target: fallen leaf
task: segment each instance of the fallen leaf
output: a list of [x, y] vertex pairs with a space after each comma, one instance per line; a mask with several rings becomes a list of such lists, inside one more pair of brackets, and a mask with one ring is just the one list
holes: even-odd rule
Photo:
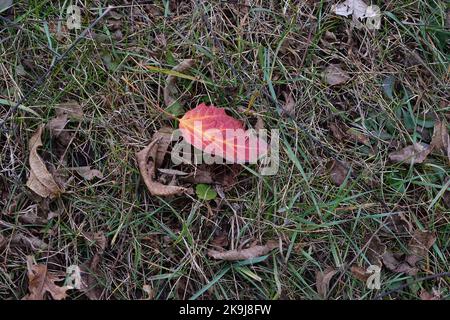
[[155, 196], [169, 196], [174, 195], [181, 194], [188, 191], [188, 189], [180, 186], [165, 185], [155, 180], [156, 163], [155, 163], [157, 158], [159, 145], [158, 145], [160, 138], [157, 134], [155, 140], [155, 136], [148, 146], [143, 149], [136, 154], [138, 164], [141, 175], [150, 193]]
[[55, 106], [56, 117], [52, 119], [47, 123], [46, 128], [49, 130], [53, 137], [59, 137], [70, 119], [80, 121], [83, 119], [84, 115], [81, 105], [75, 101], [71, 101], [59, 104]]
[[403, 258], [405, 256], [400, 254], [395, 254], [390, 251], [386, 251], [382, 258], [383, 262], [383, 265], [388, 269], [394, 272], [399, 273], [405, 273], [412, 276], [416, 275], [418, 271], [418, 268], [410, 265], [406, 262], [405, 262]]
[[20, 246], [31, 249], [33, 251], [39, 250], [43, 250], [47, 249], [48, 245], [47, 243], [46, 243], [42, 240], [32, 235], [26, 235], [22, 233], [14, 233], [10, 240], [11, 244], [14, 245]]
[[398, 151], [391, 152], [389, 155], [389, 159], [394, 162], [406, 162], [412, 164], [416, 164], [424, 162], [425, 160], [432, 150], [429, 144], [421, 143], [414, 143], [414, 144], [404, 148]]
[[153, 289], [150, 285], [143, 285], [142, 290], [147, 294], [147, 298], [144, 300], [153, 300], [155, 296], [155, 293]]
[[[353, 22], [357, 27], [361, 27], [361, 23], [360, 19], [365, 19], [368, 6], [364, 1], [360, 0], [347, 0], [339, 4], [334, 7], [334, 12], [338, 15], [347, 17], [352, 14]], [[370, 17], [372, 12], [369, 12]]]
[[420, 299], [426, 301], [437, 300], [441, 300], [441, 293], [433, 288], [431, 293], [422, 288], [422, 290], [420, 294]]
[[448, 160], [448, 161], [450, 165], [450, 135], [449, 135], [446, 122], [444, 121], [437, 120], [435, 125], [434, 127], [434, 131], [432, 139], [431, 144], [430, 144], [433, 149], [438, 149], [442, 151], [446, 156]]
[[335, 185], [340, 186], [345, 182], [345, 180], [349, 173], [349, 169], [345, 164], [340, 161], [336, 160], [333, 160], [331, 165], [330, 172], [331, 179]]
[[233, 163], [256, 162], [259, 158], [267, 153], [268, 146], [266, 142], [249, 132], [244, 131], [244, 126], [242, 122], [227, 115], [224, 109], [218, 108], [212, 105], [207, 107], [203, 102], [195, 108], [187, 112], [180, 120], [179, 128], [186, 142], [208, 154], [218, 156]]
[[318, 271], [317, 273], [316, 271], [316, 285], [317, 291], [320, 296], [325, 299], [327, 296], [329, 288], [329, 284], [332, 278], [338, 271], [330, 267], [328, 267], [322, 272]]
[[339, 64], [331, 64], [325, 69], [324, 74], [325, 82], [331, 86], [333, 86], [341, 84], [347, 82], [350, 78], [346, 71], [343, 70]]
[[97, 252], [88, 263], [84, 264], [81, 268], [82, 285], [80, 290], [91, 300], [99, 300], [101, 297], [102, 291], [99, 286], [98, 279], [97, 281], [98, 275], [98, 269], [101, 257], [101, 254]]
[[370, 277], [371, 273], [369, 273], [364, 269], [356, 265], [352, 265], [350, 270], [351, 270], [352, 275], [359, 280], [366, 282], [365, 281]]
[[89, 181], [95, 178], [101, 179], [104, 177], [103, 176], [102, 172], [96, 169], [91, 169], [91, 167], [89, 166], [85, 166], [81, 167], [78, 167], [70, 168], [76, 171], [81, 177]]
[[374, 235], [371, 240], [369, 246], [367, 247], [366, 256], [369, 261], [371, 265], [376, 265], [380, 267], [382, 266], [382, 257], [383, 255], [386, 251], [386, 245], [383, 244], [380, 239], [377, 235]]
[[66, 268], [66, 287], [69, 289], [76, 289], [80, 290], [82, 287], [81, 268], [77, 265], [72, 265]]
[[[166, 84], [163, 91], [164, 98], [164, 102], [167, 107], [171, 107], [173, 104], [177, 103], [177, 99], [172, 96], [176, 94], [176, 83], [177, 77], [174, 75], [168, 75], [167, 79], [166, 80]], [[186, 59], [181, 61], [178, 65], [171, 69], [173, 71], [181, 73], [189, 69], [194, 65], [195, 61], [196, 60], [190, 59]]]
[[295, 107], [296, 103], [292, 91], [283, 91], [282, 93], [284, 97], [285, 101], [282, 105], [281, 108], [282, 108], [282, 112], [292, 117], [295, 116]]
[[54, 198], [58, 196], [63, 192], [57, 184], [54, 179], [54, 178], [47, 169], [45, 164], [39, 155], [37, 149], [42, 146], [42, 142], [41, 137], [43, 129], [43, 126], [40, 126], [34, 134], [29, 141], [30, 154], [29, 158], [30, 170], [30, 174], [29, 178], [27, 182], [27, 186], [41, 197], [45, 198], [47, 197]]
[[154, 140], [158, 140], [157, 147], [156, 156], [155, 154], [156, 162], [156, 168], [159, 168], [162, 164], [166, 155], [169, 146], [172, 141], [172, 137], [173, 129], [168, 127], [163, 127], [155, 133], [152, 138]]
[[413, 238], [409, 241], [408, 248], [410, 253], [405, 260], [411, 265], [416, 265], [416, 263], [425, 258], [428, 254], [429, 249], [432, 247], [436, 240], [436, 236], [432, 232], [426, 231], [416, 230], [413, 234]]
[[212, 250], [212, 249], [208, 251], [208, 255], [213, 258], [219, 260], [231, 261], [252, 259], [261, 256], [268, 254], [269, 252], [278, 247], [278, 242], [274, 241], [269, 241], [264, 245], [256, 245], [249, 248], [238, 250], [220, 251]]
[[418, 271], [417, 263], [423, 259], [427, 256], [429, 250], [436, 240], [436, 238], [434, 234], [428, 231], [424, 231], [416, 230], [408, 244], [408, 249], [409, 253], [407, 255], [401, 254], [395, 254], [387, 250], [383, 256], [383, 264], [390, 270], [399, 273], [405, 273], [409, 275], [416, 275]]
[[55, 282], [63, 280], [58, 277], [52, 274], [47, 270], [47, 266], [42, 264], [33, 264], [31, 258], [28, 258], [27, 264], [28, 272], [27, 272], [29, 284], [28, 285], [29, 294], [24, 297], [23, 300], [45, 300], [46, 293], [49, 293], [54, 300], [64, 300], [67, 296], [66, 291], [69, 289], [66, 287], [62, 287], [55, 284]]
[[195, 184], [203, 183], [206, 184], [210, 184], [214, 183], [213, 176], [210, 169], [208, 167], [205, 167], [201, 168], [196, 168], [196, 169], [193, 173], [186, 177], [182, 177], [183, 181], [189, 182]]

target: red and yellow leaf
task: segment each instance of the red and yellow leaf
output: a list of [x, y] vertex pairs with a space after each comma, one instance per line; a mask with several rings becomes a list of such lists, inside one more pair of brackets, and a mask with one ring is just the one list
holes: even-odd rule
[[255, 163], [259, 158], [267, 153], [267, 143], [250, 131], [246, 131], [242, 122], [226, 114], [224, 109], [218, 108], [212, 105], [208, 106], [203, 103], [188, 112], [180, 119], [180, 129], [184, 139], [190, 144], [206, 153], [223, 158], [232, 163], [243, 163], [248, 162]]

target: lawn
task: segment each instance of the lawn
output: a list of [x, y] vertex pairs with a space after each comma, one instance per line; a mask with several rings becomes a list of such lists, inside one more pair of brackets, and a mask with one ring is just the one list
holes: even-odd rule
[[[380, 27], [373, 27], [366, 18], [356, 19], [358, 11], [340, 12], [342, 0], [236, 0], [74, 1], [80, 10], [80, 30], [66, 23], [69, 1], [13, 0], [10, 8], [0, 5], [0, 299], [44, 298], [95, 299], [449, 299], [450, 295], [450, 85], [450, 4], [442, 0], [371, 1], [380, 8]], [[184, 114], [201, 103], [217, 106], [248, 128], [262, 128], [279, 133], [279, 168], [275, 175], [262, 175], [260, 164], [174, 165], [167, 153], [156, 168], [158, 183], [187, 190], [166, 196], [152, 194], [146, 185], [136, 155], [165, 127], [177, 129]], [[33, 182], [33, 175], [45, 174], [59, 188], [56, 194]], [[36, 292], [32, 281], [42, 276], [54, 285], [52, 291]], [[369, 266], [380, 271], [380, 289], [367, 286]], [[212, 254], [252, 252], [259, 248], [263, 252], [230, 261]], [[39, 161], [44, 173], [32, 171]], [[42, 145], [29, 143], [41, 137]]]

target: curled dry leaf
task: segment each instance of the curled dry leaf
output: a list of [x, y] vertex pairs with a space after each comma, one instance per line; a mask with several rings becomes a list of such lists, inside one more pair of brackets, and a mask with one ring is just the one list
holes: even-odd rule
[[[188, 189], [179, 186], [165, 185], [155, 180], [155, 176], [156, 164], [158, 158], [158, 154], [160, 154], [159, 160], [161, 155], [159, 144], [161, 138], [160, 134], [155, 134], [150, 144], [136, 154], [138, 164], [141, 175], [150, 193], [155, 196], [169, 196], [174, 195], [181, 194], [188, 191]], [[165, 148], [167, 151], [168, 144]]]
[[389, 159], [394, 162], [406, 162], [412, 164], [420, 163], [424, 162], [428, 155], [431, 153], [432, 149], [429, 144], [421, 143], [414, 143], [414, 144], [404, 148], [398, 151], [393, 152], [389, 154]]
[[329, 287], [330, 282], [332, 278], [338, 271], [330, 267], [328, 267], [322, 272], [318, 271], [317, 273], [316, 271], [316, 286], [318, 294], [323, 298], [326, 298], [328, 293]]
[[28, 285], [29, 294], [24, 297], [23, 300], [45, 300], [46, 296], [46, 293], [49, 293], [54, 300], [61, 300], [67, 297], [66, 291], [70, 288], [56, 285], [55, 282], [64, 280], [52, 274], [47, 270], [47, 266], [42, 264], [33, 264], [31, 258], [29, 258], [27, 264], [28, 268], [28, 272], [27, 272], [29, 284]]
[[43, 126], [40, 126], [34, 134], [29, 141], [30, 154], [29, 158], [30, 170], [30, 175], [27, 182], [27, 186], [36, 193], [40, 196], [44, 198], [48, 197], [53, 198], [59, 196], [63, 191], [57, 184], [54, 178], [47, 169], [45, 164], [39, 155], [37, 149], [42, 146], [42, 142], [41, 137], [43, 129]]
[[343, 70], [339, 64], [331, 64], [325, 69], [324, 74], [325, 82], [331, 86], [333, 86], [338, 85], [347, 82], [350, 78], [346, 71]]
[[264, 245], [259, 245], [253, 246], [249, 248], [238, 250], [221, 251], [211, 250], [208, 251], [208, 255], [213, 258], [219, 260], [231, 261], [252, 259], [261, 256], [268, 254], [269, 252], [278, 247], [278, 242], [274, 241], [269, 241]]
[[[166, 84], [163, 91], [164, 98], [164, 102], [167, 107], [169, 107], [176, 103], [177, 99], [172, 96], [177, 93], [176, 92], [176, 81], [177, 77], [174, 75], [169, 75], [166, 80]], [[186, 59], [181, 61], [178, 65], [173, 68], [172, 71], [179, 72], [183, 72], [189, 69], [194, 65], [195, 61], [196, 60], [190, 59]]]

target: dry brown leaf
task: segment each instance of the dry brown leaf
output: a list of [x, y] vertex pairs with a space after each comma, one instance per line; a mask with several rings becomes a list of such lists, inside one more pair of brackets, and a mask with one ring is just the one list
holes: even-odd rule
[[354, 277], [360, 280], [365, 282], [370, 277], [371, 273], [366, 272], [366, 270], [356, 265], [352, 265], [350, 270]]
[[56, 117], [52, 119], [47, 123], [46, 127], [50, 132], [53, 137], [59, 137], [62, 132], [69, 121], [71, 119], [78, 121], [82, 120], [84, 114], [81, 106], [78, 102], [74, 101], [68, 101], [70, 102], [63, 103], [55, 106]]
[[214, 183], [213, 174], [212, 176], [211, 170], [210, 170], [206, 167], [198, 167], [191, 175], [182, 178], [183, 180], [184, 181], [195, 184], [203, 183], [206, 184], [210, 184]]
[[398, 151], [393, 152], [389, 154], [389, 159], [394, 162], [406, 162], [412, 164], [421, 163], [425, 160], [432, 150], [429, 144], [422, 143], [414, 143], [414, 144], [404, 148]]
[[424, 289], [422, 289], [420, 295], [420, 299], [426, 301], [437, 300], [441, 300], [441, 293], [433, 288], [432, 293], [429, 292]]
[[54, 179], [54, 178], [47, 169], [45, 164], [39, 155], [37, 149], [42, 146], [42, 142], [41, 137], [43, 129], [43, 126], [40, 126], [34, 134], [29, 141], [30, 156], [29, 157], [30, 171], [30, 175], [27, 184], [28, 187], [40, 196], [44, 198], [48, 197], [53, 198], [59, 196], [63, 191], [57, 184]]
[[24, 297], [23, 300], [45, 300], [46, 293], [49, 293], [54, 300], [61, 300], [67, 297], [66, 291], [68, 290], [68, 287], [62, 287], [55, 284], [55, 282], [63, 280], [62, 279], [52, 274], [47, 270], [47, 266], [42, 264], [33, 264], [33, 263], [30, 257], [27, 262], [28, 273], [28, 278], [29, 282], [28, 286], [29, 294]]
[[103, 177], [103, 173], [96, 169], [91, 169], [91, 167], [89, 166], [85, 166], [81, 167], [78, 167], [70, 168], [76, 171], [81, 177], [89, 181], [95, 178], [102, 179]]
[[241, 260], [245, 260], [254, 258], [268, 254], [269, 252], [278, 247], [278, 243], [275, 241], [269, 241], [264, 245], [256, 245], [246, 249], [236, 250], [222, 251], [224, 252], [213, 250], [209, 250], [208, 255], [213, 258], [219, 260], [232, 261]]
[[319, 272], [321, 271], [316, 272], [316, 286], [318, 294], [323, 298], [326, 298], [328, 293], [329, 288], [329, 284], [332, 278], [338, 271], [330, 267], [327, 267], [323, 272]]
[[374, 235], [371, 240], [369, 246], [367, 247], [366, 256], [369, 261], [371, 265], [376, 265], [380, 267], [382, 266], [382, 262], [381, 262], [383, 254], [386, 252], [386, 245], [383, 244], [380, 239], [377, 235]]
[[39, 250], [43, 250], [47, 249], [48, 245], [47, 243], [46, 243], [42, 240], [32, 235], [26, 235], [22, 233], [15, 233], [10, 239], [11, 244], [14, 245], [23, 247], [31, 249], [33, 251]]
[[425, 258], [428, 254], [429, 249], [432, 247], [436, 240], [436, 236], [432, 232], [426, 231], [416, 230], [413, 235], [412, 239], [409, 241], [408, 248], [410, 253], [405, 260], [411, 265], [416, 265], [416, 263]]
[[347, 72], [343, 70], [339, 64], [331, 64], [325, 69], [324, 74], [325, 82], [331, 86], [342, 84], [346, 82], [350, 79], [350, 77]]
[[[173, 75], [168, 75], [167, 79], [166, 80], [166, 85], [164, 88], [163, 92], [164, 98], [164, 102], [167, 107], [169, 107], [177, 101], [178, 100], [172, 96], [176, 94], [176, 83], [177, 77]], [[179, 72], [181, 73], [189, 69], [194, 65], [195, 61], [194, 59], [186, 59], [181, 61], [178, 65], [173, 68], [172, 71]]]
[[99, 286], [97, 279], [98, 270], [101, 257], [101, 253], [96, 252], [90, 261], [81, 267], [81, 271], [82, 285], [80, 290], [91, 300], [97, 300], [101, 299], [102, 291]]
[[153, 138], [150, 144], [136, 154], [138, 164], [141, 175], [150, 193], [155, 196], [168, 196], [181, 194], [188, 191], [188, 189], [179, 186], [165, 185], [155, 180], [155, 173], [156, 167], [155, 163], [157, 158], [159, 146], [159, 141], [161, 137], [156, 136], [157, 139]]
[[390, 270], [399, 273], [405, 273], [409, 275], [416, 275], [418, 271], [417, 263], [423, 259], [427, 256], [429, 250], [434, 243], [436, 239], [435, 235], [428, 231], [424, 231], [416, 230], [413, 235], [412, 239], [409, 242], [408, 247], [409, 255], [395, 254], [389, 251], [386, 252], [383, 256], [383, 264]]
[[285, 101], [283, 105], [282, 103], [281, 109], [282, 107], [282, 112], [292, 117], [295, 116], [295, 104], [296, 104], [294, 96], [292, 92], [293, 91], [283, 91], [282, 93], [284, 97]]
[[349, 172], [349, 168], [343, 163], [337, 160], [333, 160], [332, 165], [331, 163], [330, 173], [331, 179], [335, 185], [340, 186], [343, 184]]
[[443, 121], [437, 120], [434, 129], [434, 131], [431, 143], [431, 147], [434, 149], [438, 149], [442, 151], [446, 156], [448, 160], [449, 164], [450, 162], [450, 136], [447, 129], [447, 125], [445, 121]]
[[411, 223], [404, 214], [400, 212], [400, 213], [386, 217], [385, 221], [383, 225], [384, 229], [386, 229], [386, 231], [387, 235], [391, 235], [393, 234], [397, 236], [402, 235], [411, 234], [413, 227]]

